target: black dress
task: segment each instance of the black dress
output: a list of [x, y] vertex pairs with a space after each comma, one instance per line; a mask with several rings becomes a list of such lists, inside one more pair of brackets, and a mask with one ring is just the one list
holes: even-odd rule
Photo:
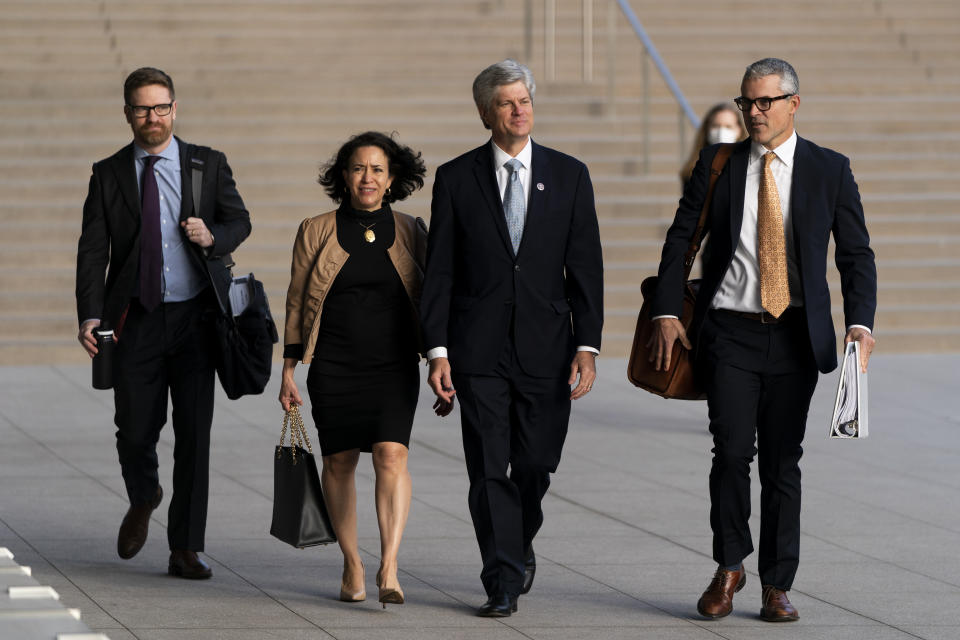
[[[419, 390], [419, 359], [412, 303], [387, 253], [395, 238], [394, 217], [389, 205], [374, 212], [360, 211], [344, 204], [336, 212], [337, 240], [349, 256], [331, 286], [323, 305], [317, 342], [306, 380], [322, 456], [352, 449], [370, 452], [375, 442], [398, 442], [408, 447]], [[369, 243], [364, 236], [368, 226], [375, 240]]]

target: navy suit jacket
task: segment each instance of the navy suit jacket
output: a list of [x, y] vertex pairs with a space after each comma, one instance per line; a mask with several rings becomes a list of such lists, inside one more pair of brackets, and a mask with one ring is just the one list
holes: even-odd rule
[[[94, 164], [83, 212], [83, 226], [78, 245], [76, 288], [78, 321], [97, 318], [115, 329], [137, 287], [140, 255], [141, 202], [135, 166], [133, 142], [109, 157]], [[189, 144], [178, 138], [181, 167], [181, 202], [180, 221], [198, 214], [215, 237], [215, 243], [209, 255], [198, 245], [184, 238], [193, 263], [224, 297], [231, 278], [229, 271], [220, 258], [236, 249], [251, 231], [249, 215], [238, 192], [229, 166], [222, 152]], [[204, 160], [201, 202], [194, 214], [191, 158]]]
[[600, 347], [603, 313], [602, 255], [592, 184], [586, 166], [575, 158], [533, 143], [529, 200], [522, 241], [517, 254], [513, 253], [495, 174], [490, 142], [438, 167], [433, 190], [432, 209], [421, 311], [426, 348], [446, 346], [453, 372], [476, 374], [491, 373], [501, 357], [511, 332], [520, 365], [527, 374], [538, 377], [566, 377], [577, 345]]
[[[802, 288], [801, 292], [811, 345], [819, 370], [825, 373], [837, 367], [836, 337], [831, 315], [831, 303], [826, 274], [829, 240], [832, 233], [835, 245], [835, 263], [840, 273], [846, 327], [855, 324], [873, 328], [876, 305], [877, 274], [859, 194], [847, 157], [798, 137], [794, 160], [791, 195], [791, 219]], [[738, 245], [742, 221], [747, 167], [751, 143], [749, 139], [737, 145], [717, 183], [706, 226], [711, 245], [709, 260], [704, 266], [703, 278], [689, 334], [696, 348], [699, 329]], [[673, 223], [668, 231], [659, 269], [659, 284], [652, 309], [653, 315], [679, 315], [682, 300], [683, 258], [695, 229], [707, 191], [711, 163], [720, 146], [716, 145], [704, 149], [683, 194]]]

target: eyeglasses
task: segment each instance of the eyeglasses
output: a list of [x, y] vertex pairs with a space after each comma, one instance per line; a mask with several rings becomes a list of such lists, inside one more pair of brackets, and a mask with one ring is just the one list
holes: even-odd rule
[[741, 111], [746, 113], [750, 111], [754, 104], [762, 112], [768, 111], [771, 107], [773, 102], [791, 97], [796, 94], [785, 94], [775, 97], [760, 97], [755, 99], [751, 99], [741, 96], [733, 99], [737, 106]]
[[138, 105], [126, 105], [136, 117], [140, 118], [147, 117], [150, 111], [153, 110], [157, 116], [161, 116], [161, 117], [169, 115], [172, 111], [173, 103], [167, 103], [150, 106]]

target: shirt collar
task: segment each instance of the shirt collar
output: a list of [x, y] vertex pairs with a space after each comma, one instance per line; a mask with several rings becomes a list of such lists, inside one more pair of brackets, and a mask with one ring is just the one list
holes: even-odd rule
[[[180, 161], [179, 152], [179, 146], [176, 137], [172, 137], [169, 145], [161, 152], [158, 155], [162, 158], [173, 161], [175, 166], [179, 166]], [[153, 155], [140, 148], [134, 141], [134, 154], [135, 160], [139, 161], [149, 155]]]
[[[797, 142], [797, 135], [795, 129], [789, 138], [773, 150], [779, 160], [785, 164], [787, 168], [792, 168]], [[754, 141], [751, 144], [751, 159], [755, 161], [760, 161], [766, 153], [771, 150]]]
[[[501, 149], [491, 138], [490, 144], [493, 151], [493, 156], [495, 169], [499, 170], [505, 163], [511, 159], [511, 156]], [[521, 151], [515, 156], [522, 164], [525, 169], [529, 170], [531, 166], [532, 154], [532, 140], [529, 136], [527, 142]]]

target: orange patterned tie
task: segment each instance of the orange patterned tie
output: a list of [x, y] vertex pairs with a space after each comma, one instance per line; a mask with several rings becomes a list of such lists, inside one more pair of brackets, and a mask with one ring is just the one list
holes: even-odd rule
[[762, 307], [775, 317], [779, 317], [789, 305], [790, 299], [784, 229], [779, 194], [770, 166], [777, 154], [769, 152], [764, 155], [764, 169], [760, 181], [758, 197], [758, 260], [759, 264]]

